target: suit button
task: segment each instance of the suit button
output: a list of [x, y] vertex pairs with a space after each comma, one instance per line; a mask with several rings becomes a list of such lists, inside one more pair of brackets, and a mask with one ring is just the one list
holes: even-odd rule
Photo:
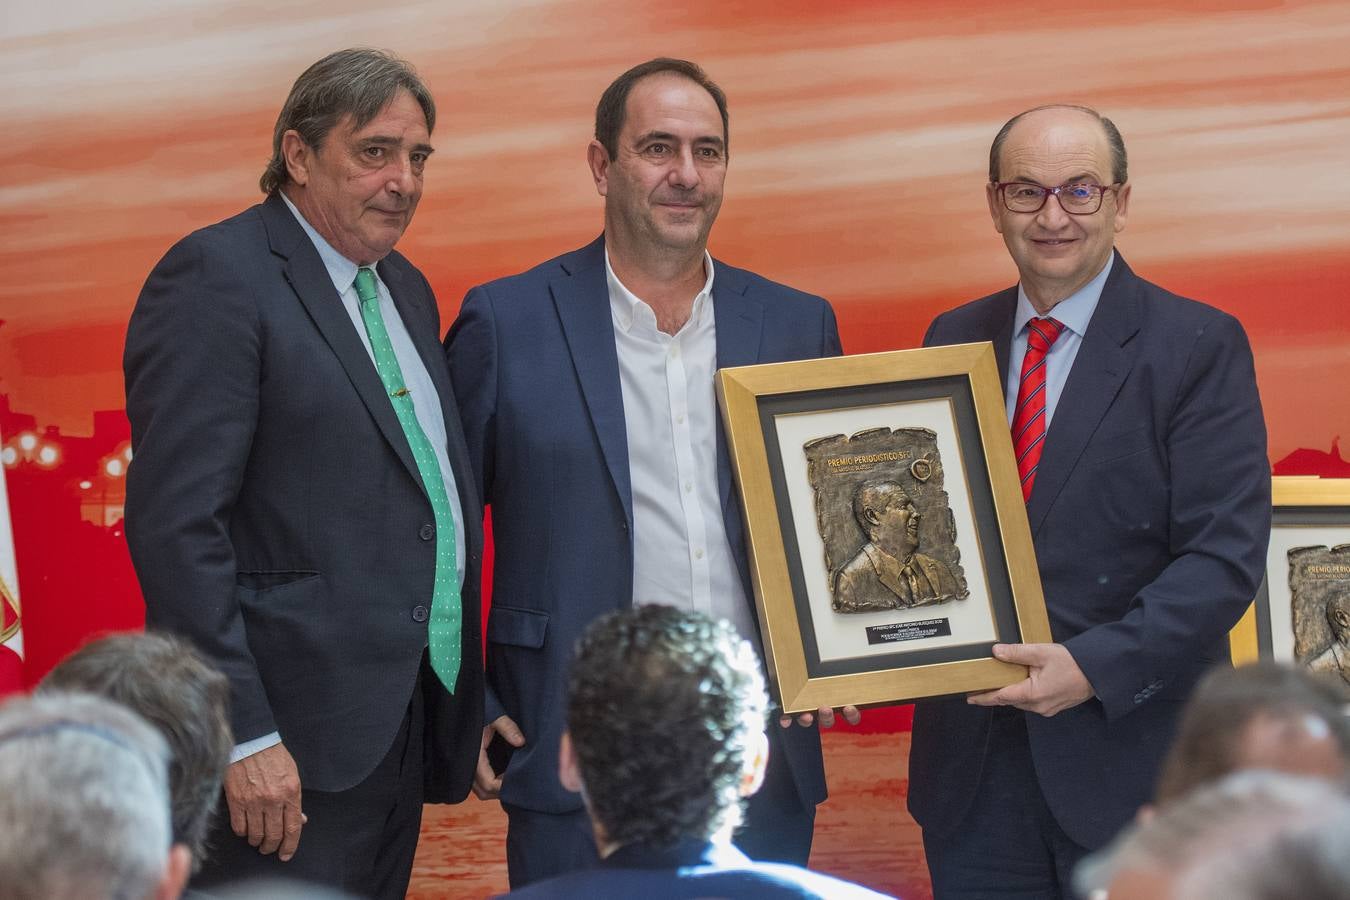
[[429, 611], [427, 607], [422, 605], [417, 605], [412, 609], [411, 614], [414, 621], [419, 623], [423, 623], [427, 621], [429, 617]]
[[421, 540], [425, 541], [429, 541], [433, 539], [435, 535], [435, 529], [433, 525], [429, 524], [424, 524], [419, 529], [418, 534]]

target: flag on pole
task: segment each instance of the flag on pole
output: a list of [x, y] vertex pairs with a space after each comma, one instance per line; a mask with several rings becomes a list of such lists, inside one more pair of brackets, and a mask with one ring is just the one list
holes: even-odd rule
[[12, 528], [3, 466], [0, 466], [0, 697], [23, 689], [23, 648], [19, 597]]

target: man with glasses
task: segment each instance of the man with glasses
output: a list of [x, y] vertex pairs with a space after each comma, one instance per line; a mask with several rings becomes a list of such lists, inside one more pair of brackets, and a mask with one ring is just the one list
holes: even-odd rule
[[992, 143], [987, 195], [991, 216], [1019, 271], [1019, 285], [939, 315], [924, 338], [928, 346], [992, 340], [1005, 381], [1008, 416], [1055, 643], [995, 645], [997, 658], [1028, 667], [1029, 678], [999, 690], [917, 705], [910, 765], [910, 810], [922, 827], [936, 897], [1071, 896], [1069, 873], [1082, 855], [1107, 843], [1149, 797], [1182, 703], [1205, 668], [1228, 660], [1226, 635], [1259, 588], [1269, 534], [1270, 504], [1265, 429], [1247, 337], [1235, 318], [1212, 307], [1178, 297], [1136, 276], [1112, 245], [1125, 225], [1130, 197], [1125, 146], [1114, 124], [1089, 108], [1055, 105], [1026, 111], [1006, 123]]

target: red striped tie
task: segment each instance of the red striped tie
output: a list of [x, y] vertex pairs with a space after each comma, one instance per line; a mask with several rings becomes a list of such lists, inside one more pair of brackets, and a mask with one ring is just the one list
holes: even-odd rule
[[1029, 502], [1045, 439], [1046, 386], [1046, 358], [1050, 348], [1064, 330], [1064, 326], [1054, 318], [1032, 318], [1027, 324], [1028, 345], [1022, 368], [1020, 383], [1012, 426], [1012, 436], [1024, 500]]

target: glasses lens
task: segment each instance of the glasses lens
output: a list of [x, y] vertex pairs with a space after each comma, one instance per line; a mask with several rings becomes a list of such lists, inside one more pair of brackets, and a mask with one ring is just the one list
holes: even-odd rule
[[1003, 190], [1004, 202], [1008, 209], [1015, 212], [1033, 212], [1039, 209], [1044, 202], [1046, 189], [1034, 184], [1013, 182], [1005, 185]]
[[1073, 184], [1064, 186], [1060, 190], [1058, 196], [1066, 211], [1073, 213], [1089, 213], [1094, 212], [1100, 207], [1103, 191], [1101, 187], [1094, 184]]

